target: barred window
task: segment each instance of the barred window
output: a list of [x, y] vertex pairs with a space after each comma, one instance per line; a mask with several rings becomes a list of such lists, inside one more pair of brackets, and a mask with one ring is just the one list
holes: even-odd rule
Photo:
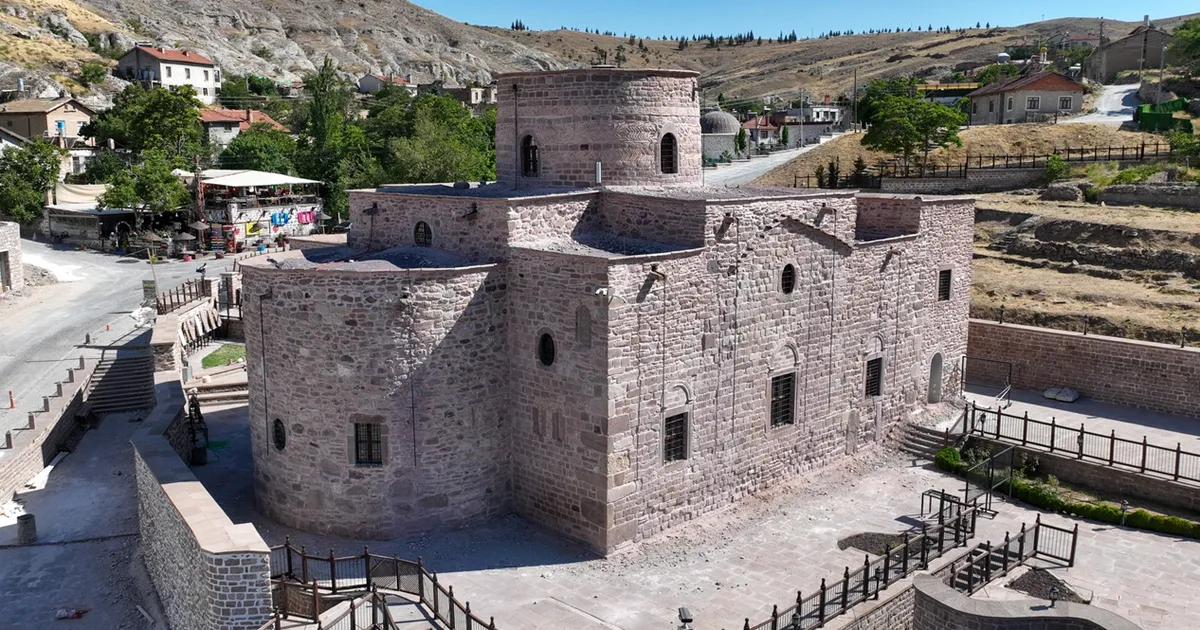
[[414, 241], [417, 246], [424, 247], [428, 247], [432, 245], [432, 232], [430, 227], [425, 221], [418, 221], [414, 228]]
[[355, 464], [361, 466], [377, 466], [383, 464], [382, 449], [382, 425], [377, 423], [354, 423], [355, 449]]
[[938, 301], [946, 301], [950, 299], [951, 295], [952, 270], [946, 269], [939, 271], [938, 282]]
[[662, 137], [660, 144], [661, 168], [662, 173], [669, 174], [673, 174], [677, 172], [677, 166], [676, 151], [677, 145], [675, 135], [668, 133]]
[[787, 264], [783, 269], [781, 275], [781, 289], [785, 294], [789, 294], [794, 291], [796, 282], [796, 274], [795, 267], [791, 264]]
[[882, 385], [882, 358], [868, 360], [866, 368], [866, 396], [872, 397], [881, 395]]
[[794, 424], [795, 372], [784, 375], [773, 377], [771, 381], [771, 391], [770, 418], [772, 427]]
[[532, 136], [525, 136], [521, 143], [521, 153], [522, 175], [526, 177], [537, 177], [539, 173], [538, 147]]
[[667, 417], [664, 422], [664, 461], [669, 462], [687, 459], [688, 441], [688, 413], [683, 413]]

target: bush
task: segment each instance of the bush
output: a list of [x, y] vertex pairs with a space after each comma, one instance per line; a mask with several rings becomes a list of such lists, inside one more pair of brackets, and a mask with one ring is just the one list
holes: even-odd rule
[[108, 73], [107, 68], [103, 63], [97, 62], [83, 62], [78, 78], [79, 83], [89, 88], [91, 85], [103, 82]]
[[1045, 178], [1048, 183], [1066, 178], [1070, 172], [1070, 165], [1058, 155], [1052, 155], [1048, 160], [1045, 169]]
[[1143, 182], [1152, 175], [1163, 169], [1158, 165], [1139, 165], [1120, 171], [1112, 180], [1112, 184], [1133, 184]]
[[958, 474], [963, 474], [966, 470], [966, 466], [962, 460], [959, 452], [954, 446], [946, 446], [936, 453], [934, 461], [937, 468], [948, 472]]

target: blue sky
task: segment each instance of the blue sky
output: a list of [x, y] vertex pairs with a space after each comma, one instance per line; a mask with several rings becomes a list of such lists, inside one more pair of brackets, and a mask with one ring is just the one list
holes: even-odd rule
[[764, 37], [793, 30], [801, 37], [827, 30], [836, 30], [928, 26], [973, 26], [976, 21], [1010, 26], [1059, 17], [1102, 17], [1124, 21], [1137, 21], [1152, 7], [1156, 17], [1169, 17], [1200, 11], [1197, 0], [1160, 0], [1152, 5], [1119, 0], [1070, 0], [1055, 3], [1014, 0], [993, 3], [898, 0], [835, 0], [831, 2], [741, 2], [726, 0], [522, 0], [417, 0], [417, 4], [465, 23], [506, 27], [519, 18], [531, 29], [546, 30], [562, 26], [606, 30], [649, 37], [703, 33], [726, 34], [751, 30]]

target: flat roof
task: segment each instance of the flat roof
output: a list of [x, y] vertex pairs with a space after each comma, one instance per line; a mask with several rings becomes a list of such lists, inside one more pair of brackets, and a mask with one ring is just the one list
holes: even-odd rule
[[470, 267], [480, 264], [462, 255], [442, 249], [427, 247], [404, 246], [369, 252], [363, 249], [340, 246], [310, 248], [251, 258], [239, 263], [244, 266], [265, 267], [274, 266], [279, 269], [292, 270], [371, 271], [397, 271], [409, 269], [428, 269]]
[[595, 188], [568, 187], [516, 188], [503, 184], [493, 182], [488, 184], [470, 183], [468, 187], [458, 188], [452, 183], [412, 184], [388, 184], [379, 186], [373, 192], [367, 188], [366, 192], [398, 194], [501, 199], [512, 199], [554, 195], [576, 194], [596, 192]]
[[594, 66], [585, 68], [579, 68], [551, 71], [533, 71], [498, 74], [494, 80], [498, 81], [509, 78], [561, 76], [599, 74], [637, 76], [667, 76], [689, 78], [699, 77], [700, 73], [696, 71], [675, 69], [665, 69], [643, 68], [639, 69], [627, 68], [618, 68], [614, 66]]
[[556, 238], [515, 244], [517, 248], [606, 259], [634, 256], [668, 253], [692, 248], [643, 239], [621, 236], [598, 231], [578, 234], [570, 238]]

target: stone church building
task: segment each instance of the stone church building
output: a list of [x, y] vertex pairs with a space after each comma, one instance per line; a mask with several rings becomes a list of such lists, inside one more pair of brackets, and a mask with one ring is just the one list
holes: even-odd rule
[[345, 242], [250, 259], [242, 263], [255, 487], [260, 510], [283, 524], [310, 531], [363, 538], [391, 538], [514, 512], [606, 554], [880, 440], [920, 406], [955, 391], [967, 336], [973, 208], [971, 199], [859, 194], [852, 191], [704, 187], [701, 183], [701, 132], [696, 72], [594, 68], [500, 76], [496, 138], [498, 182], [485, 185], [403, 185], [351, 192], [352, 229]]

